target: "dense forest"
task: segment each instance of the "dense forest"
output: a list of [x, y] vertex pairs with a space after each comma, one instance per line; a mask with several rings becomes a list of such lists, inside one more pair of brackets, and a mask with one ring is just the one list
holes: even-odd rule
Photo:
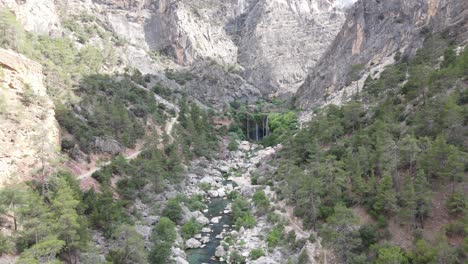
[[[467, 102], [468, 50], [461, 51], [450, 45], [441, 36], [428, 36], [422, 49], [411, 59], [397, 55], [397, 63], [386, 68], [377, 79], [368, 78], [362, 91], [351, 101], [342, 106], [331, 105], [317, 110], [310, 124], [285, 142], [279, 159], [280, 165], [273, 178], [276, 183], [278, 194], [294, 206], [295, 215], [303, 218], [305, 225], [316, 230], [326, 246], [333, 248], [343, 263], [465, 263], [468, 243], [466, 236], [466, 182], [467, 158], [466, 126], [468, 121]], [[434, 194], [442, 193], [448, 197], [444, 205], [450, 222], [441, 227], [436, 239], [428, 240], [430, 230], [425, 228], [434, 206]], [[394, 219], [412, 236], [414, 246], [406, 250], [391, 243], [393, 235], [388, 224]], [[354, 208], [363, 208], [372, 220], [362, 225]]]

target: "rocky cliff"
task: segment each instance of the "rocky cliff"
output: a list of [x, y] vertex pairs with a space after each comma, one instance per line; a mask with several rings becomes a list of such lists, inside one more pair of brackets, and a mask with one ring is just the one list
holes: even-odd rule
[[287, 1], [283, 0], [268, 1], [264, 0], [201, 1], [183, 1], [165, 0], [160, 2], [146, 30], [150, 46], [154, 49], [159, 50], [175, 58], [179, 64], [188, 65], [196, 64], [198, 58], [210, 58], [224, 64], [233, 65], [240, 64], [244, 70], [239, 74], [248, 82], [261, 90], [264, 95], [281, 94], [294, 92], [302, 82], [308, 69], [314, 65], [329, 44], [337, 34], [344, 20], [344, 9], [350, 1], [332, 1], [316, 0], [312, 1], [298, 0]]
[[312, 70], [304, 83], [297, 92], [297, 105], [303, 108], [310, 108], [326, 103], [340, 103], [362, 88], [365, 80], [369, 75], [376, 77], [384, 66], [394, 62], [394, 55], [398, 53], [411, 56], [422, 44], [428, 33], [441, 33], [452, 41], [467, 42], [468, 22], [468, 2], [463, 0], [451, 0], [409, 1], [399, 0], [377, 1], [362, 1], [357, 2], [349, 13], [342, 29], [324, 55]]
[[52, 101], [48, 97], [46, 89], [43, 84], [43, 77], [41, 65], [19, 54], [9, 50], [0, 49], [0, 150], [0, 185], [27, 179], [31, 176], [40, 177], [43, 169], [47, 170], [56, 157], [56, 153], [59, 149], [59, 132]]
[[[116, 47], [117, 53], [121, 54], [125, 64], [137, 68], [144, 73], [159, 74], [166, 68], [177, 68], [192, 69], [199, 73], [201, 61], [211, 60], [227, 68], [237, 68], [236, 72], [225, 70], [225, 77], [221, 78], [222, 86], [221, 91], [211, 91], [212, 87], [207, 88], [200, 86], [195, 89], [204, 93], [221, 95], [221, 102], [239, 98], [234, 95], [258, 97], [259, 94], [250, 92], [259, 90], [264, 96], [270, 96], [294, 93], [302, 83], [308, 71], [316, 63], [338, 32], [344, 21], [345, 9], [356, 0], [273, 0], [235, 0], [225, 1], [203, 0], [161, 0], [157, 1], [137, 0], [38, 1], [26, 1], [0, 0], [0, 7], [6, 7], [14, 11], [28, 31], [52, 35], [61, 33], [61, 20], [73, 17], [78, 24], [80, 16], [95, 16], [105, 30], [118, 35], [127, 42], [121, 47]], [[218, 68], [206, 67], [203, 71], [210, 75], [219, 75]], [[171, 58], [175, 63], [159, 60], [154, 55]], [[230, 79], [233, 74], [237, 75], [236, 79], [243, 79], [241, 83], [223, 80]], [[186, 90], [191, 92], [194, 87], [192, 83]]]

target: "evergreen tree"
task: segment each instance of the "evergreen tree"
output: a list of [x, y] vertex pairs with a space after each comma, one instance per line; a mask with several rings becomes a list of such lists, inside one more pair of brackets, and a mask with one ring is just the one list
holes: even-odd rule
[[421, 150], [418, 145], [418, 141], [414, 136], [410, 135], [406, 135], [400, 142], [399, 146], [400, 152], [400, 166], [404, 168], [408, 168], [410, 172], [413, 172], [413, 170], [416, 166], [416, 162], [418, 157]]
[[461, 214], [465, 212], [466, 206], [466, 196], [464, 192], [462, 187], [458, 188], [457, 188], [455, 192], [454, 192], [450, 195], [446, 205], [450, 215], [457, 215]]
[[396, 212], [396, 196], [395, 192], [393, 188], [393, 181], [391, 175], [385, 174], [383, 177], [377, 187], [375, 201], [373, 205], [373, 210], [377, 213], [391, 214]]
[[0, 201], [1, 209], [2, 213], [6, 213], [10, 215], [13, 219], [14, 227], [14, 231], [16, 232], [18, 228], [17, 222], [17, 218], [16, 214], [19, 206], [25, 202], [26, 196], [27, 191], [21, 188], [10, 187], [0, 190]]
[[414, 181], [415, 200], [416, 204], [416, 218], [421, 227], [423, 227], [425, 218], [429, 215], [431, 206], [431, 197], [432, 195], [427, 178], [423, 170], [419, 170]]
[[72, 189], [64, 178], [61, 177], [56, 180], [56, 189], [51, 200], [51, 208], [54, 215], [54, 219], [56, 219], [56, 234], [60, 240], [65, 241], [65, 248], [70, 258], [72, 258], [74, 251], [85, 248], [88, 239], [85, 220], [81, 218], [76, 210], [79, 204], [79, 200], [75, 199], [75, 195]]
[[417, 211], [416, 213], [417, 207], [415, 190], [414, 188], [413, 181], [410, 177], [406, 177], [401, 193], [400, 199], [401, 209], [400, 213], [403, 218], [407, 224], [409, 224], [413, 226], [416, 224], [416, 219]]
[[137, 232], [133, 226], [126, 225], [122, 225], [117, 228], [113, 237], [113, 246], [110, 254], [113, 263], [118, 264], [128, 264], [139, 263], [143, 264], [148, 263], [147, 258], [147, 253], [145, 249], [145, 244], [143, 239], [141, 235]]
[[152, 236], [152, 240], [154, 244], [153, 248], [151, 250], [149, 258], [150, 259], [150, 263], [155, 264], [164, 264], [168, 262], [168, 259], [171, 253], [171, 248], [176, 238], [177, 234], [175, 230], [175, 224], [170, 219], [166, 217], [162, 217], [158, 223], [157, 223], [153, 229]]
[[26, 250], [21, 254], [20, 258], [17, 263], [20, 264], [37, 264], [41, 263], [56, 264], [63, 263], [57, 259], [57, 255], [61, 252], [65, 245], [64, 241], [58, 239], [56, 236], [51, 235], [46, 237]]

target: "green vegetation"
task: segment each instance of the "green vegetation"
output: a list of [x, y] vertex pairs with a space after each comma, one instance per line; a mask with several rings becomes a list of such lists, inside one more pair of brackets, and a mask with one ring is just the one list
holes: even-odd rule
[[176, 222], [180, 221], [182, 218], [182, 209], [178, 200], [173, 198], [168, 200], [168, 203], [166, 207], [163, 212], [163, 215], [171, 220], [171, 221]]
[[281, 225], [277, 225], [269, 232], [267, 236], [266, 241], [268, 245], [269, 250], [271, 251], [282, 242], [282, 241], [284, 237], [283, 231], [284, 233], [284, 227]]
[[251, 250], [250, 254], [249, 255], [250, 259], [255, 260], [263, 256], [265, 256], [265, 253], [263, 249], [262, 248], [259, 248]]
[[195, 103], [189, 103], [184, 99], [181, 103], [179, 116], [178, 120], [182, 129], [178, 131], [178, 135], [179, 141], [182, 145], [183, 151], [186, 157], [190, 159], [196, 157], [204, 156], [209, 158], [214, 150], [217, 148], [217, 135], [212, 125], [212, 120], [213, 114], [202, 109]]
[[250, 202], [246, 199], [242, 197], [237, 197], [232, 204], [233, 220], [237, 229], [240, 229], [241, 227], [250, 228], [254, 227], [256, 223], [255, 217], [252, 215]]
[[115, 77], [105, 75], [92, 75], [82, 79], [79, 89], [77, 93], [82, 99], [79, 104], [72, 109], [63, 105], [58, 106], [56, 112], [57, 119], [62, 127], [75, 136], [76, 143], [80, 146], [81, 149], [87, 152], [91, 151], [94, 138], [99, 137], [110, 137], [115, 139], [127, 147], [133, 147], [137, 139], [142, 138], [144, 134], [144, 127], [147, 119], [151, 119], [156, 123], [161, 123], [164, 119], [164, 113], [157, 105], [151, 93], [138, 87], [127, 78], [118, 81]]
[[257, 212], [261, 215], [263, 215], [267, 213], [270, 208], [270, 203], [263, 190], [258, 190], [260, 191], [255, 192], [252, 198], [253, 201], [255, 206], [256, 206]]
[[[297, 113], [291, 110], [284, 110], [277, 101], [273, 101], [272, 103], [260, 102], [255, 105], [247, 105], [246, 103], [238, 101], [233, 101], [230, 105], [230, 110], [228, 114], [233, 121], [228, 129], [231, 135], [231, 138], [241, 140], [259, 140], [264, 146], [272, 146], [281, 143], [292, 136], [298, 129], [298, 120]], [[235, 145], [232, 145], [230, 148], [234, 149]]]
[[182, 226], [181, 230], [183, 239], [187, 239], [192, 237], [196, 234], [200, 232], [202, 227], [196, 220], [197, 219], [192, 218], [192, 219]]
[[88, 222], [83, 213], [86, 207], [82, 200], [83, 194], [79, 189], [78, 184], [69, 174], [60, 173], [51, 179], [46, 185], [31, 183], [31, 188], [24, 186], [17, 186], [7, 189], [3, 189], [0, 193], [1, 216], [4, 221], [9, 215], [13, 217], [12, 235], [8, 237], [2, 237], [2, 252], [8, 252], [17, 251], [20, 255], [20, 263], [36, 263], [40, 260], [58, 261], [60, 259], [75, 259], [81, 252], [85, 252], [89, 249], [88, 244], [90, 236], [87, 230]]
[[193, 74], [187, 71], [176, 71], [172, 69], [166, 69], [165, 72], [166, 77], [176, 82], [181, 85], [183, 85], [188, 81], [192, 80], [193, 78]]
[[[377, 247], [382, 240], [388, 240], [390, 235], [387, 229], [387, 220], [393, 218], [414, 233], [423, 232], [432, 208], [432, 197], [434, 192], [444, 192], [447, 196], [446, 206], [452, 218], [458, 221], [466, 214], [466, 200], [462, 190], [456, 187], [465, 185], [467, 152], [463, 130], [467, 122], [467, 93], [468, 53], [466, 49], [458, 55], [439, 38], [432, 36], [426, 40], [425, 47], [418, 51], [414, 59], [400, 58], [399, 63], [387, 67], [379, 79], [369, 78], [360, 94], [356, 95], [354, 100], [340, 107], [332, 105], [316, 111], [316, 115], [309, 125], [288, 140], [280, 154], [279, 167], [273, 178], [282, 187], [277, 189], [278, 195], [286, 199], [295, 206], [294, 212], [296, 216], [302, 217], [306, 226], [316, 228], [323, 239], [323, 243], [333, 248], [344, 263], [419, 263], [414, 260], [420, 257], [418, 252], [407, 252], [395, 246]], [[439, 246], [423, 242], [428, 244], [434, 252], [456, 260], [442, 263], [461, 263], [466, 258], [460, 244], [458, 250], [446, 251], [445, 244]], [[350, 208], [356, 206], [363, 207], [375, 220], [377, 224], [360, 226], [356, 216]], [[456, 226], [446, 226], [451, 237]], [[439, 68], [435, 66], [441, 56], [445, 57]], [[415, 236], [415, 242], [422, 239]]]
[[268, 115], [268, 122], [270, 133], [269, 135], [265, 137], [264, 141], [262, 143], [267, 146], [272, 146], [284, 142], [288, 138], [290, 138], [298, 129], [298, 121], [297, 114], [292, 111], [282, 113], [273, 113]]
[[110, 251], [109, 255], [109, 259], [114, 263], [124, 264], [129, 263], [141, 263], [143, 264], [148, 263], [147, 258], [147, 253], [142, 235], [137, 232], [133, 226], [125, 225], [120, 225], [113, 236], [114, 244], [114, 248]]
[[176, 238], [177, 234], [175, 228], [175, 224], [169, 218], [164, 217], [163, 216], [153, 229], [152, 238], [151, 238], [154, 245], [150, 253], [149, 259], [151, 263], [167, 263], [170, 255], [171, 255], [171, 248]]

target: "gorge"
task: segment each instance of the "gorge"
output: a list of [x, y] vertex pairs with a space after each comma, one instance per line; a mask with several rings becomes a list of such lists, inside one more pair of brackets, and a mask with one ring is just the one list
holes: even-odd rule
[[117, 263], [185, 264], [222, 263], [282, 264], [363, 263], [387, 264], [406, 263], [466, 263], [468, 242], [466, 209], [468, 160], [467, 130], [468, 124], [468, 1], [460, 0], [143, 0], [0, 0], [0, 263]]

